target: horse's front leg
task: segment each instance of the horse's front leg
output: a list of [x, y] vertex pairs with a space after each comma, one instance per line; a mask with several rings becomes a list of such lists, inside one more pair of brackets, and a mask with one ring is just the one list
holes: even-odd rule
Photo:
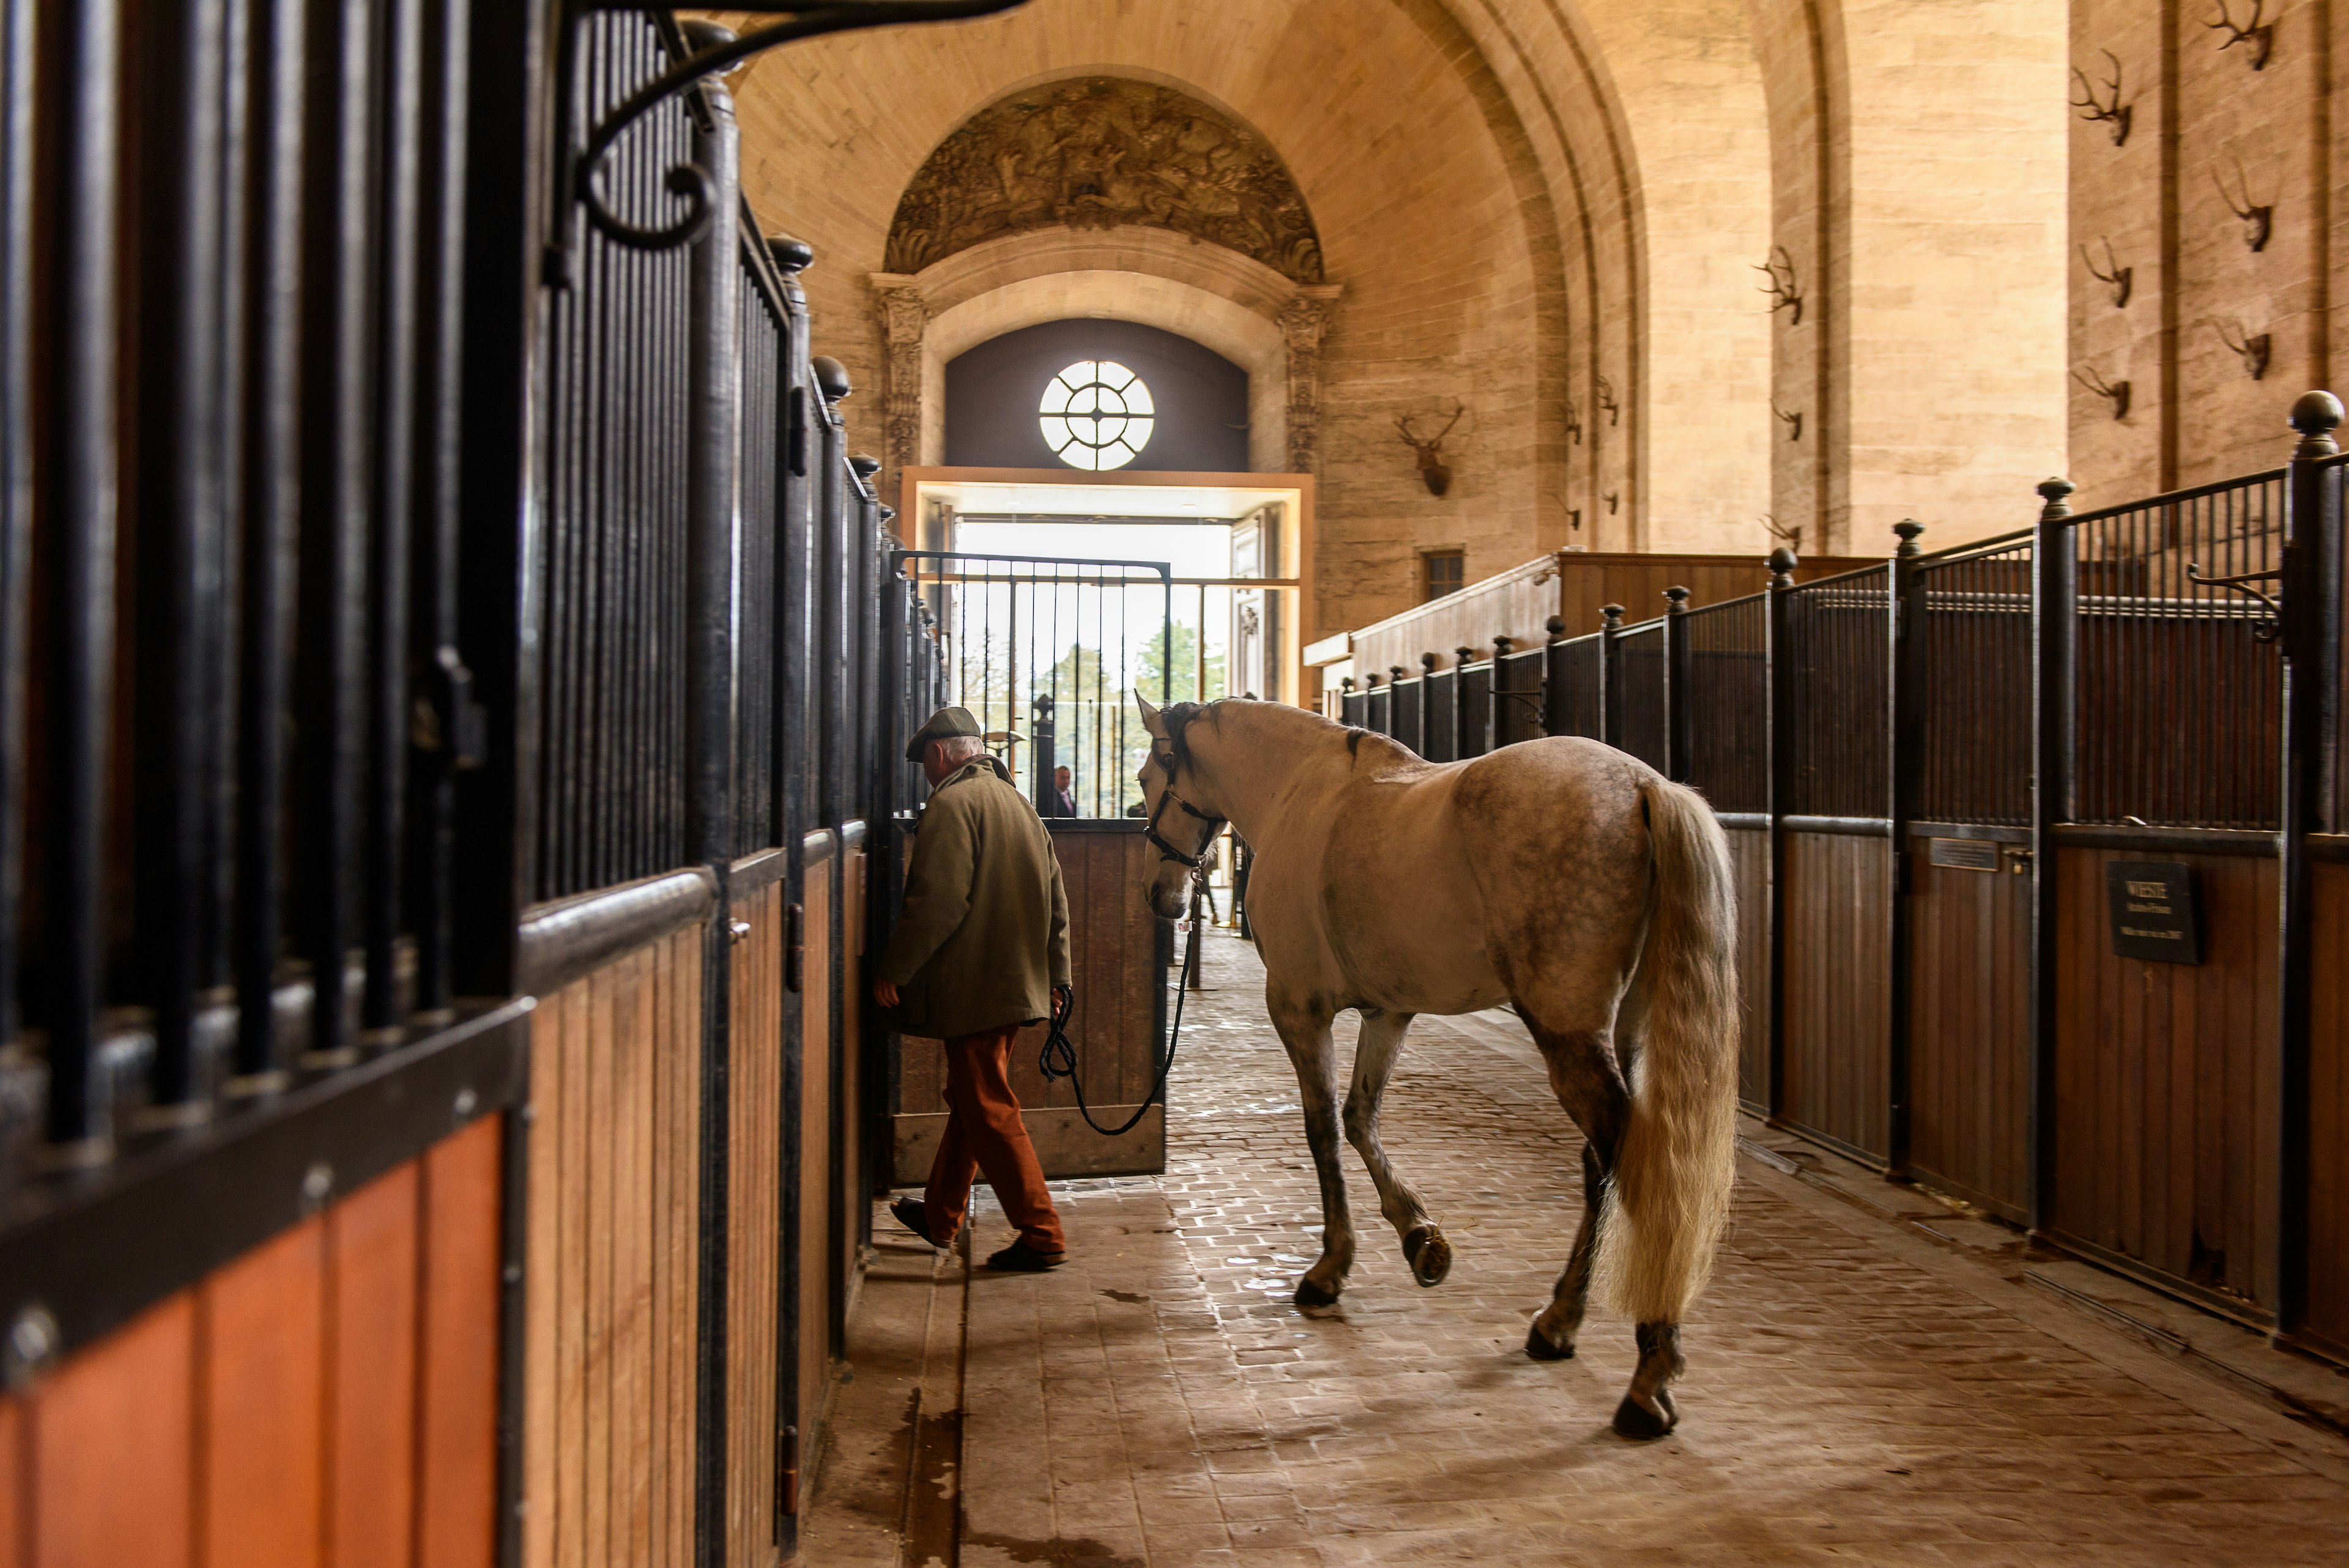
[[1393, 1172], [1380, 1138], [1380, 1108], [1413, 1013], [1365, 1011], [1356, 1050], [1352, 1085], [1345, 1102], [1343, 1118], [1346, 1136], [1368, 1168], [1378, 1191], [1382, 1214], [1395, 1229], [1413, 1276], [1422, 1286], [1433, 1286], [1444, 1279], [1452, 1262], [1452, 1249], [1415, 1189]]
[[1331, 1032], [1332, 1012], [1319, 1003], [1285, 997], [1276, 986], [1268, 984], [1268, 1009], [1289, 1056], [1299, 1082], [1307, 1135], [1319, 1184], [1324, 1220], [1321, 1255], [1297, 1285], [1293, 1299], [1299, 1307], [1327, 1306], [1337, 1301], [1354, 1258], [1354, 1240], [1340, 1152], [1338, 1076]]

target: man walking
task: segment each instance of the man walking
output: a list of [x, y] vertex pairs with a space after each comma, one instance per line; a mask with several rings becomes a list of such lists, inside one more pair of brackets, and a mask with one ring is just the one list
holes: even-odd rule
[[1047, 1017], [1055, 993], [1065, 996], [1071, 982], [1067, 902], [1048, 833], [999, 762], [986, 753], [978, 723], [964, 707], [940, 709], [909, 742], [906, 757], [921, 763], [934, 793], [921, 818], [907, 871], [903, 911], [879, 964], [874, 992], [893, 1028], [945, 1041], [949, 1115], [923, 1199], [893, 1201], [891, 1211], [905, 1227], [938, 1246], [950, 1245], [968, 1215], [971, 1182], [983, 1171], [1019, 1235], [987, 1261], [992, 1269], [1034, 1272], [1055, 1267], [1065, 1259], [1065, 1239], [1009, 1082], [1009, 1046], [1021, 1025]]

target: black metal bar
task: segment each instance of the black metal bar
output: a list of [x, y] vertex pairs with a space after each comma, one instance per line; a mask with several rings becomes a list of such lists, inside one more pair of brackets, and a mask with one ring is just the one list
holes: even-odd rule
[[1545, 622], [1546, 636], [1543, 686], [1542, 731], [1547, 736], [1571, 734], [1568, 658], [1566, 643], [1567, 624], [1562, 616], [1552, 615]]
[[2077, 539], [2065, 499], [2075, 487], [2062, 478], [2050, 478], [2037, 487], [2044, 502], [2033, 540], [2032, 562], [2033, 746], [2032, 817], [2029, 1145], [2031, 1164], [2027, 1209], [2032, 1231], [2053, 1228], [2056, 1177], [2055, 1116], [2059, 916], [2054, 826], [2070, 819], [2077, 761], [2075, 674], [2077, 641]]
[[2307, 392], [2294, 405], [2290, 421], [2300, 435], [2287, 478], [2282, 618], [2282, 683], [2278, 1074], [2273, 1112], [2278, 1119], [2272, 1263], [2277, 1332], [2289, 1336], [2305, 1323], [2308, 1309], [2313, 1159], [2311, 1103], [2315, 941], [2309, 835], [2330, 826], [2340, 734], [2343, 614], [2343, 524], [2340, 484], [2322, 465], [2340, 452], [2333, 434], [2344, 420], [2343, 404], [2327, 392]]
[[696, 1558], [709, 1568], [724, 1564], [727, 1504], [730, 1141], [730, 899], [725, 877], [730, 865], [733, 715], [732, 607], [740, 416], [740, 271], [737, 251], [739, 136], [730, 94], [713, 79], [701, 89], [707, 119], [696, 122], [695, 151], [716, 188], [714, 210], [690, 264], [687, 480], [687, 843], [691, 862], [708, 866], [718, 878], [718, 896], [702, 942], [700, 1192], [697, 1316]]
[[1602, 605], [1600, 700], [1601, 732], [1604, 743], [1619, 748], [1623, 742], [1624, 707], [1621, 659], [1616, 646], [1622, 630], [1623, 606], [1616, 604]]
[[39, 363], [34, 400], [47, 414], [37, 462], [46, 473], [39, 503], [51, 545], [43, 595], [49, 607], [50, 689], [47, 694], [47, 949], [41, 966], [50, 1072], [47, 1135], [62, 1155], [102, 1153], [109, 1131], [97, 1052], [105, 950], [105, 812], [110, 769], [117, 515], [117, 241], [119, 23], [115, 0], [93, 1], [42, 10], [39, 76], [55, 99], [57, 119], [40, 147], [49, 205], [46, 240], [53, 279], [42, 316], [51, 340]]
[[1783, 1115], [1785, 1099], [1785, 1020], [1784, 1015], [1785, 821], [1794, 802], [1795, 755], [1793, 729], [1797, 673], [1792, 645], [1794, 573], [1798, 564], [1795, 553], [1782, 545], [1768, 556], [1765, 649], [1767, 691], [1766, 764], [1768, 784], [1765, 809], [1769, 818], [1769, 865], [1767, 892], [1766, 1113], [1774, 1120]]
[[1909, 824], [1913, 817], [1923, 763], [1925, 583], [1916, 541], [1924, 526], [1906, 519], [1892, 529], [1900, 541], [1889, 569], [1887, 604], [1887, 806], [1889, 835], [1888, 920], [1888, 1167], [1892, 1176], [1906, 1175], [1911, 1135], [1912, 1033], [1910, 1009], [1913, 965], [1909, 946]]
[[218, 659], [228, 587], [223, 493], [230, 421], [221, 397], [226, 19], [218, 6], [175, 0], [149, 9], [133, 62], [142, 136], [139, 159], [137, 448], [134, 787], [139, 890], [134, 908], [138, 993], [154, 1015], [149, 1116], [206, 1114], [194, 1038], [200, 992], [222, 979], [209, 961], [227, 912], [212, 904], [220, 886], [212, 870], [224, 844], [227, 800], [214, 757], [232, 727]]
[[0, 8], [0, 1050], [16, 1041], [19, 1025], [20, 954], [24, 888], [24, 806], [26, 779], [27, 662], [32, 533], [35, 502], [33, 484], [32, 362], [34, 260], [34, 160], [36, 18], [32, 5], [11, 4]]
[[1689, 588], [1674, 586], [1662, 590], [1668, 602], [1662, 627], [1666, 774], [1672, 781], [1684, 784], [1690, 781], [1693, 742], [1694, 693], [1692, 677], [1691, 634], [1687, 621]]

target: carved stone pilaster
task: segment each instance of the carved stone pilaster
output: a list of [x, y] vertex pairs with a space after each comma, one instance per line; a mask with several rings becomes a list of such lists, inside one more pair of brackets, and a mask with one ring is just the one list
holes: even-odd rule
[[1319, 374], [1322, 343], [1340, 289], [1337, 285], [1304, 285], [1275, 317], [1284, 336], [1288, 358], [1287, 471], [1307, 473], [1314, 472], [1318, 456]]
[[930, 310], [916, 280], [904, 274], [874, 273], [871, 277], [884, 343], [883, 431], [884, 458], [891, 484], [902, 468], [919, 462], [922, 421], [923, 344]]

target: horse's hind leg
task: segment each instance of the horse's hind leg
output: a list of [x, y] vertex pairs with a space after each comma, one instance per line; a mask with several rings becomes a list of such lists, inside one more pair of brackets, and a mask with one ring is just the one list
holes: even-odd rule
[[1331, 1036], [1332, 1013], [1317, 1003], [1288, 998], [1268, 984], [1268, 1010], [1289, 1055], [1298, 1078], [1309, 1144], [1319, 1178], [1324, 1220], [1321, 1256], [1298, 1283], [1293, 1298], [1299, 1306], [1328, 1306], [1337, 1300], [1353, 1260], [1354, 1240], [1340, 1159], [1336, 1061]]
[[1525, 1346], [1528, 1356], [1544, 1361], [1572, 1357], [1586, 1310], [1604, 1211], [1607, 1189], [1630, 1112], [1630, 1093], [1607, 1030], [1560, 1032], [1548, 1030], [1528, 1017], [1527, 1022], [1545, 1060], [1553, 1092], [1586, 1137], [1582, 1156], [1585, 1207], [1566, 1268], [1557, 1279], [1550, 1303], [1533, 1319]]
[[1371, 1011], [1364, 1012], [1356, 1052], [1352, 1084], [1343, 1109], [1345, 1134], [1370, 1171], [1380, 1196], [1381, 1212], [1397, 1231], [1406, 1261], [1421, 1286], [1432, 1286], [1443, 1281], [1452, 1262], [1452, 1249], [1414, 1189], [1394, 1173], [1382, 1147], [1378, 1124], [1382, 1096], [1399, 1056], [1403, 1038], [1414, 1014]]

